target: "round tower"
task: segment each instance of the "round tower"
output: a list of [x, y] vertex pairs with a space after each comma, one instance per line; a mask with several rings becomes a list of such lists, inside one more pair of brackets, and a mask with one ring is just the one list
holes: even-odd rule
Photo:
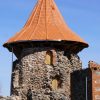
[[73, 71], [78, 70], [82, 68], [82, 64], [78, 55], [77, 54], [82, 50], [87, 47], [88, 47], [88, 44], [77, 35], [68, 28], [63, 19], [54, 1], [55, 0], [38, 0], [37, 4], [33, 10], [31, 15], [22, 30], [19, 32], [13, 37], [8, 40], [4, 45], [10, 52], [12, 52], [16, 55], [17, 59], [13, 64], [12, 72], [11, 91], [11, 95], [15, 95], [20, 97], [21, 99], [22, 100], [71, 100], [71, 85], [70, 81], [71, 77], [70, 75]]

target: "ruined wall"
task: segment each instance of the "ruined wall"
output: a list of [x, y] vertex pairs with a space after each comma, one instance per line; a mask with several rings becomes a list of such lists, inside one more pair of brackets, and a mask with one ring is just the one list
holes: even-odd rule
[[[82, 64], [77, 54], [70, 54], [65, 52], [61, 50], [50, 48], [46, 48], [42, 47], [44, 48], [28, 48], [23, 50], [21, 56], [18, 61], [17, 60], [14, 64], [12, 75], [12, 85], [11, 94], [14, 95], [21, 97], [21, 100], [32, 100], [30, 99], [37, 100], [71, 100], [71, 79], [70, 81], [71, 76], [70, 76], [72, 72], [76, 70], [80, 70], [82, 68]], [[46, 53], [47, 51], [51, 51], [53, 54], [53, 63], [50, 65], [49, 65], [45, 63]], [[52, 85], [55, 80], [58, 82], [57, 89], [53, 89], [53, 87]], [[79, 100], [78, 98], [77, 100]]]
[[[72, 99], [70, 100], [86, 100], [86, 95], [88, 100], [92, 100], [92, 76], [91, 78], [92, 74], [91, 71], [88, 67], [87, 69], [78, 70], [71, 73], [71, 95]], [[87, 91], [87, 96], [86, 93], [86, 89]], [[86, 85], [87, 83], [87, 87]]]
[[91, 70], [92, 74], [91, 79], [92, 77], [92, 100], [100, 100], [100, 65], [92, 61], [89, 62], [89, 67]]
[[100, 65], [92, 61], [89, 61], [89, 62], [88, 66], [89, 65], [87, 69], [78, 70], [71, 73], [71, 94], [72, 100], [86, 100], [86, 76], [87, 78], [87, 96], [88, 100], [100, 100], [100, 79], [99, 81], [100, 77]]

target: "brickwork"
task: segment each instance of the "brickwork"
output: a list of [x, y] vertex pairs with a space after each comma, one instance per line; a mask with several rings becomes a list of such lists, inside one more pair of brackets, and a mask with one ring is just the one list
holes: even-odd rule
[[[34, 48], [29, 48], [23, 49], [23, 50], [20, 56], [17, 60], [13, 62], [12, 76], [11, 89], [11, 97], [0, 97], [0, 100], [86, 100], [86, 88], [87, 90], [87, 96], [88, 100], [99, 100], [100, 94], [100, 65], [99, 65], [92, 61], [89, 62], [89, 68], [85, 69], [82, 69], [82, 63], [78, 55], [76, 54], [71, 53], [58, 49], [56, 49], [52, 47], [49, 48], [45, 47], [36, 47]], [[52, 52], [52, 63], [50, 64], [46, 64], [45, 61], [46, 59], [46, 55], [48, 51]], [[86, 86], [86, 76], [87, 78], [87, 89]]]
[[[86, 100], [86, 88], [87, 90], [87, 99], [90, 100], [100, 100], [100, 65], [92, 61], [91, 62], [90, 60], [89, 65], [88, 67], [90, 68], [79, 70], [72, 72], [71, 79], [71, 94], [72, 100]], [[87, 89], [86, 86], [86, 76], [87, 78]]]
[[92, 97], [93, 99], [91, 100], [100, 100], [100, 65], [92, 61], [90, 61], [89, 64], [90, 69], [91, 69], [92, 74], [91, 78], [92, 76]]
[[[100, 65], [97, 64], [91, 61], [89, 63], [89, 68], [85, 69], [82, 69], [82, 63], [78, 55], [76, 54], [71, 53], [58, 49], [51, 47], [37, 47], [33, 48], [24, 48], [20, 56], [17, 60], [13, 62], [12, 76], [11, 89], [11, 97], [0, 97], [0, 100], [86, 100], [86, 88], [87, 90], [87, 96], [88, 100], [99, 100], [100, 94], [100, 79], [99, 81], [100, 75]], [[50, 51], [52, 54], [52, 62], [51, 64], [47, 64], [45, 63], [47, 51], [48, 52]], [[86, 76], [87, 78], [87, 89], [86, 86]]]

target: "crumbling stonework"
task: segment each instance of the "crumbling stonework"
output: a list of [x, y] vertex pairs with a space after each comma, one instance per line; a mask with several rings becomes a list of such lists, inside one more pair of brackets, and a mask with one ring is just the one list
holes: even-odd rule
[[[11, 95], [19, 96], [20, 98], [20, 100], [71, 100], [71, 87], [70, 80], [71, 76], [70, 76], [72, 72], [76, 70], [80, 70], [82, 68], [82, 64], [77, 54], [71, 54], [67, 53], [64, 51], [52, 48], [48, 48], [44, 47], [42, 48], [36, 47], [38, 48], [28, 48], [23, 50], [21, 55], [19, 59], [15, 62], [14, 63], [12, 75], [12, 84]], [[46, 64], [45, 65], [46, 52], [48, 51], [52, 51], [52, 53], [54, 53], [53, 59], [54, 57], [53, 63], [52, 65]], [[58, 86], [56, 90], [55, 91], [52, 87], [52, 82], [54, 79], [58, 81]]]
[[4, 97], [0, 96], [0, 100], [20, 100], [22, 99], [18, 96], [14, 96], [8, 97], [10, 96]]
[[[28, 48], [23, 50], [19, 59], [15, 61], [14, 60], [12, 73], [11, 92], [11, 96], [9, 97], [4, 97], [0, 96], [0, 100], [86, 100], [86, 88], [87, 90], [87, 99], [90, 100], [95, 100], [95, 99], [99, 93], [97, 91], [95, 95], [93, 95], [95, 91], [94, 89], [96, 88], [97, 89], [99, 85], [96, 85], [97, 83], [99, 84], [99, 77], [98, 77], [100, 70], [99, 70], [100, 65], [99, 65], [92, 61], [89, 62], [89, 68], [85, 69], [82, 69], [82, 64], [77, 54], [67, 53], [65, 51], [52, 48], [42, 48], [39, 47], [35, 48]], [[46, 55], [48, 51], [52, 52], [52, 62], [51, 64], [47, 64], [45, 63], [46, 57]], [[54, 82], [59, 85], [55, 88], [52, 87], [55, 86], [55, 84], [52, 86], [52, 83], [54, 83]], [[86, 86], [86, 77], [87, 79], [87, 89]]]

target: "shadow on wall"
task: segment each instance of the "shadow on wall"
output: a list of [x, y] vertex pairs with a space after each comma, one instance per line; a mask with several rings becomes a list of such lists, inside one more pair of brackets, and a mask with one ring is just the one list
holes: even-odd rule
[[[76, 72], [71, 73], [71, 100], [92, 100], [92, 76], [91, 71], [88, 67], [87, 69], [80, 70], [74, 71]], [[86, 78], [87, 76], [87, 80], [86, 82]]]

